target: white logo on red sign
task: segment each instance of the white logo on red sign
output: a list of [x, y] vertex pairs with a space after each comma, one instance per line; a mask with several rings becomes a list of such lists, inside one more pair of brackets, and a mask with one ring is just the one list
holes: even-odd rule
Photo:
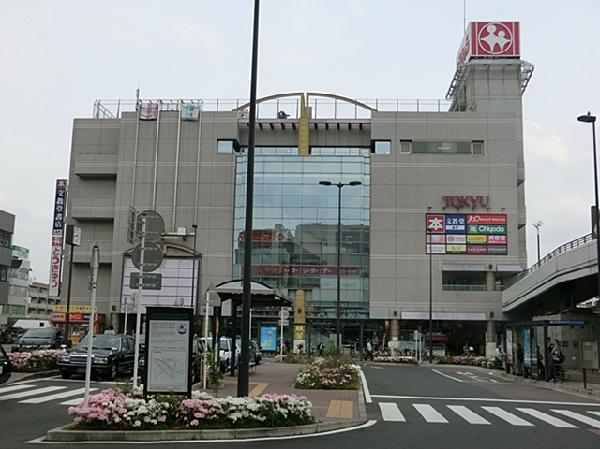
[[479, 30], [478, 37], [479, 46], [489, 54], [498, 55], [505, 53], [510, 47], [514, 39], [514, 37], [511, 29], [502, 23], [495, 22], [491, 22], [481, 29]]
[[427, 214], [427, 231], [434, 233], [444, 233], [444, 215], [440, 214], [441, 215], [433, 215]]

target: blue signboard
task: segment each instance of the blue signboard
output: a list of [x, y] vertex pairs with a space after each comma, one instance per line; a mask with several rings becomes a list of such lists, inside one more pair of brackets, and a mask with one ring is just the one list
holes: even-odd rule
[[527, 369], [532, 367], [532, 349], [531, 332], [531, 328], [523, 328], [523, 341], [524, 361], [524, 365]]
[[581, 326], [585, 325], [585, 321], [583, 320], [549, 320], [547, 325], [556, 326], [569, 326], [567, 325], [576, 326]]
[[261, 326], [260, 331], [260, 345], [263, 351], [270, 351], [275, 352], [277, 349], [277, 326]]
[[466, 234], [466, 214], [445, 214], [445, 224], [446, 234]]

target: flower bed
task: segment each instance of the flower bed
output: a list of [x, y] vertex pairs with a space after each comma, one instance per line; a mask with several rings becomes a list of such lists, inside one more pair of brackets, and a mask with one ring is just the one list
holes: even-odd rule
[[417, 363], [414, 357], [408, 356], [375, 356], [372, 360], [376, 362], [391, 363], [396, 363], [415, 364]]
[[152, 430], [184, 428], [213, 429], [222, 428], [280, 427], [310, 424], [315, 421], [311, 413], [312, 404], [306, 398], [286, 395], [266, 395], [256, 398], [214, 398], [204, 393], [194, 392], [192, 399], [162, 395], [145, 399], [140, 396], [140, 388], [127, 393], [115, 388], [115, 390], [104, 390], [98, 394], [90, 396], [88, 403], [69, 408], [69, 412], [78, 426], [73, 430], [86, 429], [125, 430]]
[[501, 365], [497, 359], [493, 357], [475, 356], [446, 356], [438, 359], [437, 363], [440, 364], [468, 365], [473, 366], [478, 366], [490, 369], [502, 369]]
[[8, 354], [10, 359], [13, 371], [18, 372], [36, 372], [56, 369], [56, 363], [59, 356], [63, 351], [59, 350], [37, 350], [39, 351], [25, 352], [15, 352]]
[[356, 389], [360, 386], [359, 375], [359, 368], [349, 360], [343, 358], [333, 357], [324, 358], [318, 357], [313, 360], [302, 370], [296, 375], [295, 384], [295, 388], [322, 389]]

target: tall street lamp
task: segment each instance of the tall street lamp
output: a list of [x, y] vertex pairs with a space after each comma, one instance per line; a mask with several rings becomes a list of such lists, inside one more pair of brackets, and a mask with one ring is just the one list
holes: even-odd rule
[[[598, 229], [598, 220], [599, 202], [598, 185], [597, 162], [596, 139], [595, 128], [596, 116], [594, 116], [588, 111], [586, 115], [581, 115], [576, 119], [580, 122], [592, 124], [593, 159], [594, 177], [595, 210], [595, 216], [592, 222], [596, 223], [596, 229]], [[598, 284], [598, 294], [600, 297], [600, 232], [596, 231], [597, 262], [598, 266], [597, 280]], [[600, 304], [599, 300], [598, 304]]]
[[197, 281], [196, 272], [196, 256], [197, 232], [198, 224], [191, 224], [194, 231], [193, 236], [193, 247], [192, 274], [191, 297], [191, 306], [193, 310], [194, 320], [196, 315], [195, 293], [195, 285]]
[[[429, 353], [429, 363], [432, 364], [433, 362], [433, 344], [432, 340], [433, 330], [432, 307], [432, 241], [432, 237], [431, 230], [428, 225], [426, 229], [427, 237], [426, 247], [428, 251], [428, 284], [429, 307], [429, 329], [428, 333]], [[429, 206], [427, 211], [431, 211], [431, 206]]]
[[538, 267], [540, 264], [541, 259], [540, 250], [540, 229], [543, 224], [544, 223], [540, 220], [537, 221], [533, 223], [533, 225], [536, 229], [537, 239], [537, 255]]
[[341, 270], [341, 191], [344, 186], [358, 186], [363, 183], [359, 181], [352, 181], [348, 183], [341, 183], [343, 182], [334, 183], [327, 181], [320, 181], [319, 184], [325, 186], [336, 186], [338, 189], [338, 212], [337, 235], [337, 285], [336, 308], [336, 346], [339, 352], [340, 348], [341, 329], [340, 331], [340, 305], [341, 283], [341, 276], [340, 278]]

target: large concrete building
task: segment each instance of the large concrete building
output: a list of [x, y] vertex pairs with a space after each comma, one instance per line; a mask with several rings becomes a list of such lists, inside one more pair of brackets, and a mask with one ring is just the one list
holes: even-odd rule
[[[504, 279], [526, 266], [522, 97], [533, 67], [519, 58], [518, 22], [472, 23], [469, 27], [446, 100], [434, 101], [371, 100], [359, 101], [334, 94], [312, 93], [279, 94], [260, 99], [256, 135], [253, 241], [253, 279], [277, 288], [281, 294], [304, 305], [309, 333], [297, 329], [296, 338], [322, 338], [331, 331], [336, 315], [338, 193], [341, 193], [341, 312], [345, 341], [355, 341], [360, 332], [402, 344], [418, 328], [427, 329], [431, 299], [436, 343], [455, 353], [467, 342], [481, 353], [495, 346], [498, 321], [502, 321], [501, 292]], [[132, 246], [127, 240], [129, 210], [155, 210], [163, 216], [168, 235], [157, 241], [164, 256], [161, 290], [145, 291], [143, 304], [190, 305], [192, 295], [201, 299], [209, 285], [242, 277], [248, 114], [243, 100], [165, 100], [97, 101], [94, 118], [74, 119], [68, 191], [68, 221], [82, 227], [82, 246], [75, 247], [71, 302], [88, 303], [89, 247], [96, 240], [100, 247], [98, 307], [112, 325], [122, 326], [124, 309], [131, 298]], [[194, 244], [198, 262], [197, 284], [192, 275]], [[335, 188], [336, 183], [359, 184]]]
[[0, 210], [0, 329], [4, 329], [8, 324], [8, 316], [10, 308], [8, 299], [9, 295], [9, 272], [12, 262], [12, 254], [11, 249], [14, 230], [15, 216], [3, 210]]

